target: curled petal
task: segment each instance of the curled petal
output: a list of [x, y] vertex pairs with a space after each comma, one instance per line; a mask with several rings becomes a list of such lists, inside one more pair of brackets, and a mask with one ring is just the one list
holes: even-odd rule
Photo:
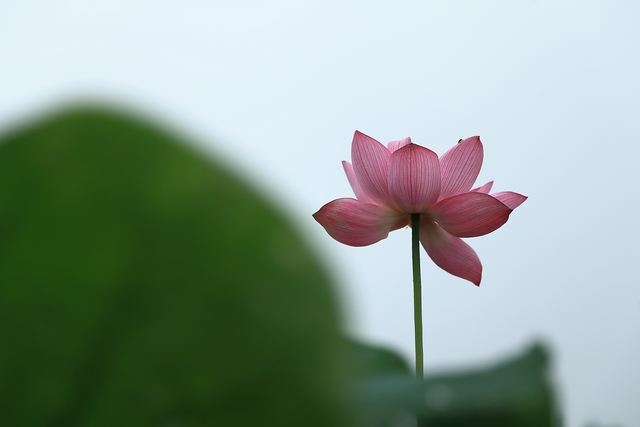
[[494, 182], [492, 181], [490, 181], [482, 186], [474, 189], [470, 191], [478, 192], [482, 193], [487, 194], [489, 193], [492, 187]]
[[407, 213], [415, 213], [424, 212], [437, 201], [440, 191], [440, 171], [438, 157], [434, 152], [418, 145], [409, 144], [394, 152], [391, 156], [389, 164], [389, 192], [398, 209]]
[[393, 141], [389, 142], [387, 146], [388, 146], [389, 151], [392, 153], [401, 148], [411, 143], [411, 141], [410, 137], [408, 137], [401, 140]]
[[429, 210], [428, 214], [434, 220], [447, 232], [458, 237], [476, 237], [490, 233], [506, 223], [512, 210], [502, 202], [489, 195], [477, 192], [469, 192], [450, 197], [440, 201]]
[[476, 179], [480, 171], [483, 159], [483, 147], [479, 137], [475, 136], [466, 139], [457, 144], [440, 157], [440, 164], [442, 180], [440, 198], [443, 199], [451, 196], [469, 191]]
[[461, 239], [448, 233], [432, 221], [422, 215], [420, 223], [420, 240], [424, 248], [434, 263], [444, 270], [453, 275], [470, 281], [477, 286], [480, 285], [482, 274], [482, 265], [477, 255], [473, 249]]
[[368, 196], [366, 192], [363, 191], [360, 185], [357, 180], [353, 167], [349, 162], [343, 161], [342, 163], [348, 180], [357, 199], [363, 202], [368, 203], [374, 203], [373, 199]]
[[351, 153], [354, 173], [362, 190], [370, 199], [374, 200], [381, 205], [386, 205], [390, 203], [390, 199], [388, 187], [388, 166], [391, 153], [386, 147], [374, 139], [356, 130], [353, 140]]
[[341, 243], [352, 246], [366, 246], [377, 242], [387, 237], [390, 230], [399, 224], [405, 215], [396, 211], [377, 205], [365, 203], [354, 199], [345, 198], [335, 200], [326, 204], [317, 212], [313, 216], [325, 229], [330, 236]]
[[528, 197], [514, 192], [507, 191], [505, 192], [501, 192], [490, 195], [500, 201], [508, 207], [513, 210], [523, 203]]

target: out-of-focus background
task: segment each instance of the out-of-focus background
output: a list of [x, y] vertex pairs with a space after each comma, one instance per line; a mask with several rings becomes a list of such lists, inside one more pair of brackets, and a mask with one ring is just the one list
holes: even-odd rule
[[250, 177], [285, 208], [296, 225], [322, 253], [339, 286], [347, 328], [360, 338], [397, 349], [410, 360], [413, 352], [410, 232], [402, 229], [371, 248], [350, 248], [333, 241], [311, 217], [326, 201], [352, 195], [339, 161], [349, 159], [351, 138], [355, 128], [383, 142], [407, 136], [441, 154], [462, 137], [480, 135], [485, 145], [485, 160], [478, 184], [495, 179], [494, 191], [513, 190], [530, 196], [504, 227], [491, 235], [469, 241], [485, 265], [481, 288], [442, 272], [423, 255], [426, 369], [430, 371], [480, 365], [519, 351], [536, 338], [550, 344], [555, 356], [555, 377], [567, 426], [604, 425], [640, 426], [640, 366], [640, 280], [637, 273], [640, 206], [637, 200], [640, 171], [639, 117], [640, 81], [640, 5], [634, 2], [559, 1], [397, 2], [192, 1], [187, 3], [113, 0], [109, 2], [33, 1], [0, 4], [0, 130], [65, 101], [90, 98], [134, 107], [188, 133]]

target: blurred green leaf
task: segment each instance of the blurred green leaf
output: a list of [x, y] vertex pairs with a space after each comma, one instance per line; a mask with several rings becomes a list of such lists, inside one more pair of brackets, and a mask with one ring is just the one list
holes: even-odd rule
[[[489, 368], [457, 373], [428, 376], [423, 383], [406, 373], [393, 373], [380, 371], [358, 381], [355, 393], [357, 406], [367, 426], [393, 426], [395, 420], [411, 414], [421, 417], [421, 425], [433, 427], [483, 426], [500, 427], [534, 427], [559, 426], [559, 419], [552, 389], [549, 381], [548, 362], [549, 357], [544, 347], [536, 345], [520, 355]], [[372, 353], [377, 353], [380, 349], [372, 349]]]
[[346, 341], [346, 347], [348, 351], [351, 373], [356, 381], [380, 376], [401, 374], [411, 376], [412, 372], [405, 360], [396, 353], [383, 347], [378, 347], [363, 343], [354, 339], [348, 338]]
[[343, 426], [344, 369], [334, 301], [325, 274], [284, 216], [229, 171], [204, 156], [172, 134], [125, 114], [102, 108], [77, 108], [63, 111], [5, 134], [0, 140], [0, 425], [77, 426]]

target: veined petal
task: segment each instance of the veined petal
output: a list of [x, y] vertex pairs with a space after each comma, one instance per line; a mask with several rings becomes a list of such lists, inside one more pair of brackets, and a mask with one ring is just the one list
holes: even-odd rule
[[317, 212], [313, 216], [325, 229], [330, 236], [341, 243], [352, 246], [366, 246], [377, 242], [387, 237], [391, 228], [401, 220], [404, 214], [381, 206], [365, 203], [354, 199], [344, 198], [335, 200], [326, 204]]
[[489, 195], [477, 192], [469, 192], [450, 197], [440, 201], [429, 210], [428, 215], [450, 234], [459, 237], [476, 237], [490, 233], [506, 223], [512, 210], [502, 202]]
[[482, 265], [475, 251], [467, 244], [459, 238], [448, 233], [427, 217], [421, 216], [419, 237], [422, 244], [427, 253], [437, 266], [453, 275], [468, 280], [478, 286], [480, 285], [482, 274]]
[[401, 140], [393, 141], [389, 142], [387, 146], [390, 152], [392, 153], [397, 150], [411, 143], [411, 141], [410, 137], [408, 137]]
[[363, 191], [358, 182], [352, 165], [348, 162], [344, 161], [342, 163], [348, 180], [357, 199], [365, 203], [374, 203], [373, 199], [368, 196], [366, 192]]
[[407, 213], [415, 213], [424, 212], [437, 201], [440, 191], [440, 169], [437, 155], [429, 149], [413, 144], [409, 144], [392, 153], [389, 164], [389, 192], [398, 209]]
[[440, 164], [442, 180], [440, 200], [451, 196], [469, 191], [476, 179], [480, 171], [483, 159], [483, 147], [479, 137], [475, 136], [461, 141], [440, 157]]
[[495, 182], [491, 181], [482, 186], [474, 189], [470, 191], [480, 192], [481, 193], [488, 194], [490, 191], [494, 183]]
[[390, 231], [394, 231], [401, 228], [407, 227], [411, 225], [411, 220], [410, 215], [406, 215], [400, 218], [391, 226]]
[[390, 199], [388, 185], [388, 166], [391, 153], [386, 147], [374, 139], [356, 130], [353, 138], [351, 154], [352, 158], [353, 169], [358, 182], [362, 190], [370, 199], [374, 200], [381, 205], [390, 205]]
[[523, 203], [528, 197], [514, 192], [507, 191], [505, 192], [501, 192], [490, 195], [500, 201], [508, 207], [513, 210]]

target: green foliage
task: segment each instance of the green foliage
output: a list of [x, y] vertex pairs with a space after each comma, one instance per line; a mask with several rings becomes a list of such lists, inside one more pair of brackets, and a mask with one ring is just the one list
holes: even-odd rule
[[408, 376], [412, 375], [411, 371], [405, 360], [400, 356], [394, 352], [385, 348], [372, 346], [349, 338], [346, 343], [351, 368], [350, 373], [355, 381], [395, 374]]
[[335, 305], [323, 271], [286, 219], [243, 182], [169, 133], [111, 110], [98, 108], [76, 108], [59, 113], [4, 135], [0, 144], [0, 425], [23, 426], [338, 426], [343, 425], [344, 372]]
[[[548, 355], [543, 346], [533, 346], [523, 354], [488, 368], [465, 372], [430, 376], [422, 383], [406, 373], [389, 371], [388, 364], [380, 364], [376, 373], [373, 369], [358, 381], [356, 391], [358, 409], [369, 427], [392, 426], [394, 421], [406, 414], [417, 415], [421, 421], [420, 426], [439, 427], [465, 427], [469, 426], [492, 427], [528, 427], [559, 426], [558, 414], [548, 377]], [[372, 354], [380, 354], [380, 349], [372, 349]]]

